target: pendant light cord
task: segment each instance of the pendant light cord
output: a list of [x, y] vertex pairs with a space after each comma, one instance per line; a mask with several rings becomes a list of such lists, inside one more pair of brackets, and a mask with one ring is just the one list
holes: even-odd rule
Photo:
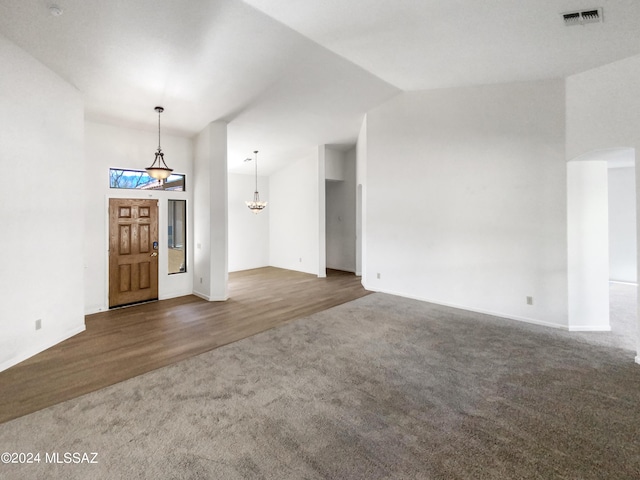
[[161, 132], [160, 127], [160, 118], [161, 112], [159, 109], [158, 114], [158, 151], [161, 151], [161, 145], [160, 136]]
[[255, 163], [255, 192], [259, 191], [258, 190], [257, 185], [257, 157], [258, 151], [255, 151], [255, 158], [256, 156]]

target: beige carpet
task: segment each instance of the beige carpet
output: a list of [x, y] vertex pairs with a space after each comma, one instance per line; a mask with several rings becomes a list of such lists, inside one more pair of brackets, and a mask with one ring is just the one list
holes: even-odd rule
[[[635, 364], [633, 349], [598, 344], [613, 334], [574, 335], [563, 332], [381, 294], [374, 294], [88, 395], [0, 425], [0, 452], [40, 453], [40, 463], [20, 465], [0, 464], [0, 479], [210, 479], [350, 479], [409, 478], [442, 479], [640, 479], [640, 365]], [[98, 464], [48, 463], [44, 460], [65, 461], [64, 453], [94, 453]]]

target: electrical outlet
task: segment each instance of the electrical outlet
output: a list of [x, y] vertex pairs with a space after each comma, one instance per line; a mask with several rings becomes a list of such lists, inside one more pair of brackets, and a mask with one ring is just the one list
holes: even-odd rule
[[299, 260], [300, 264], [302, 261], [302, 257], [300, 257]]
[[203, 278], [201, 276], [199, 279], [200, 284], [204, 283], [203, 282]]
[[526, 300], [527, 305], [533, 305], [533, 298], [532, 296], [528, 296], [527, 295]]
[[37, 319], [35, 322], [35, 330], [40, 330], [42, 327], [42, 321], [41, 319]]
[[381, 274], [379, 273], [377, 273], [377, 279], [380, 279], [381, 278]]

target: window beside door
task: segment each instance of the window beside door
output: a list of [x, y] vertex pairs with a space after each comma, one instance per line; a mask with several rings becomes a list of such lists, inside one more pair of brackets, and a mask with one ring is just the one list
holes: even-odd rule
[[168, 273], [171, 274], [183, 273], [187, 271], [186, 266], [186, 200], [168, 200]]

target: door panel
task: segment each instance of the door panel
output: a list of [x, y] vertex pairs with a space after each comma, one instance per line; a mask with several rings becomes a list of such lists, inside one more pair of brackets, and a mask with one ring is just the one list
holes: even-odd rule
[[139, 226], [139, 235], [140, 253], [150, 253], [152, 248], [150, 237], [150, 229], [148, 224], [144, 224]]
[[150, 278], [151, 274], [150, 270], [151, 270], [150, 262], [144, 262], [139, 264], [139, 276], [140, 288], [142, 289], [146, 288], [150, 288]]
[[109, 233], [109, 308], [117, 306], [157, 299], [158, 295], [158, 250], [153, 247], [154, 242], [158, 242], [158, 211], [157, 200], [129, 199], [109, 199], [109, 214], [110, 222]]
[[131, 252], [130, 246], [131, 240], [131, 230], [130, 225], [119, 225], [120, 238], [118, 245], [118, 254], [123, 255], [130, 254]]

